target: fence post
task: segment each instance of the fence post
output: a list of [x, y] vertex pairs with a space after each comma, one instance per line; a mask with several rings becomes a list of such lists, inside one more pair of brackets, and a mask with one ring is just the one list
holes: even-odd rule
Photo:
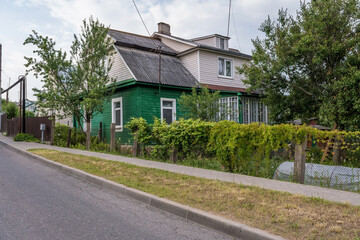
[[176, 163], [177, 161], [177, 149], [174, 147], [173, 147], [170, 154], [170, 160], [172, 163]]
[[111, 123], [111, 127], [110, 128], [111, 132], [110, 139], [110, 151], [113, 151], [115, 146], [115, 130], [116, 128], [115, 123]]
[[305, 153], [307, 142], [307, 137], [303, 143], [295, 145], [294, 167], [294, 181], [298, 183], [304, 184], [305, 176], [305, 169], [306, 155], [306, 151]]
[[135, 133], [134, 136], [133, 151], [133, 156], [136, 157], [139, 155], [140, 149], [140, 144], [138, 142], [137, 137], [137, 133]]
[[55, 129], [55, 117], [53, 114], [51, 121], [51, 128], [50, 132], [51, 140], [50, 138], [51, 145], [54, 145]]
[[99, 142], [102, 142], [102, 122], [100, 122], [100, 124], [98, 132], [98, 136]]
[[71, 133], [72, 129], [70, 128], [69, 128], [68, 133], [67, 144], [67, 148], [69, 148], [70, 144], [71, 137]]

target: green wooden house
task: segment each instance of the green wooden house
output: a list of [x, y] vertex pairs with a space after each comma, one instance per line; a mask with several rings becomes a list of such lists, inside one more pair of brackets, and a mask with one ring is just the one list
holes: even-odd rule
[[267, 122], [267, 108], [261, 103], [258, 94], [247, 94], [241, 76], [235, 73], [234, 68], [248, 62], [252, 57], [227, 47], [229, 38], [216, 34], [190, 40], [171, 36], [169, 24], [159, 23], [159, 30], [150, 37], [114, 30], [109, 30], [109, 35], [113, 40], [114, 51], [112, 68], [109, 74], [116, 80], [116, 89], [110, 102], [106, 103], [103, 112], [96, 115], [91, 121], [91, 135], [97, 135], [101, 122], [103, 130], [102, 134], [106, 141], [110, 141], [110, 123], [116, 123], [116, 137], [121, 138], [122, 144], [132, 141], [128, 130], [123, 126], [133, 117], [143, 117], [151, 124], [154, 117], [160, 118], [169, 123], [181, 118], [184, 114], [179, 107], [178, 100], [183, 92], [190, 93], [192, 87], [206, 86], [210, 89], [221, 91], [222, 101], [233, 111], [226, 118], [234, 121], [247, 123], [255, 121]]

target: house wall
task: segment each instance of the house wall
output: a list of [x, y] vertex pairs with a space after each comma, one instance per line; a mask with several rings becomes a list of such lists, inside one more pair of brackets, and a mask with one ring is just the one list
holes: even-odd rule
[[163, 37], [160, 37], [161, 41], [165, 44], [167, 45], [173, 49], [178, 52], [186, 51], [187, 50], [194, 47], [195, 46], [193, 46], [176, 41]]
[[212, 37], [210, 38], [199, 40], [194, 41], [201, 44], [203, 44], [208, 45], [214, 47], [216, 47], [216, 37]]
[[[209, 84], [225, 86], [229, 87], [233, 87], [246, 88], [242, 80], [246, 77], [246, 76], [237, 74], [235, 67], [243, 64], [248, 61], [238, 58], [234, 57], [211, 52], [205, 51], [200, 51], [200, 77], [199, 81], [202, 83]], [[233, 78], [218, 77], [218, 57], [222, 57], [234, 60], [233, 61]]]
[[118, 82], [129, 79], [134, 78], [133, 76], [125, 64], [120, 55], [118, 52], [114, 52], [116, 53], [112, 56], [113, 60], [113, 64], [109, 74], [112, 78], [115, 78], [116, 82]]
[[[184, 91], [190, 92], [190, 88], [189, 90], [174, 89], [165, 87], [160, 87], [160, 95], [158, 86], [136, 85], [128, 87], [117, 89], [113, 95], [112, 98], [122, 97], [123, 109], [123, 125], [130, 121], [131, 117], [136, 117], [134, 118], [142, 117], [147, 120], [148, 123], [153, 123], [153, 117], [161, 118], [160, 105], [160, 98], [176, 98], [176, 108], [177, 120], [184, 115], [184, 114], [179, 107], [178, 100]], [[111, 100], [105, 104], [103, 113], [97, 115], [92, 119], [91, 126], [91, 135], [97, 136], [99, 128], [100, 122], [102, 122], [103, 132], [103, 136], [108, 144], [110, 140], [110, 127], [112, 120], [112, 111]], [[124, 127], [122, 132], [116, 132], [116, 139], [121, 139], [122, 144], [132, 143], [132, 137], [128, 129]]]
[[199, 75], [199, 50], [187, 54], [180, 57], [179, 58], [180, 60], [183, 64], [195, 78], [199, 81], [200, 76]]

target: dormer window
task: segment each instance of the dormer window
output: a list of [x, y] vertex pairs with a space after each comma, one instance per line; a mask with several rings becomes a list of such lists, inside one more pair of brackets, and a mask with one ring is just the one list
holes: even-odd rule
[[225, 40], [222, 38], [220, 38], [220, 49], [225, 49]]

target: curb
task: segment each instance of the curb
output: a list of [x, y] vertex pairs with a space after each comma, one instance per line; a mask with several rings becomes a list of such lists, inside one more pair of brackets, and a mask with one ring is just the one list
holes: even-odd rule
[[85, 172], [53, 161], [47, 159], [17, 148], [7, 143], [0, 141], [0, 145], [1, 145], [22, 155], [33, 159], [43, 164], [61, 171], [72, 176], [99, 186], [116, 194], [126, 196], [146, 205], [177, 216], [187, 221], [193, 222], [217, 231], [239, 239], [254, 240], [262, 239], [265, 240], [277, 240], [286, 239], [279, 236], [274, 235], [260, 229], [255, 228], [211, 214], [188, 206], [177, 203], [167, 199], [158, 197], [154, 195], [135, 189], [117, 183]]

